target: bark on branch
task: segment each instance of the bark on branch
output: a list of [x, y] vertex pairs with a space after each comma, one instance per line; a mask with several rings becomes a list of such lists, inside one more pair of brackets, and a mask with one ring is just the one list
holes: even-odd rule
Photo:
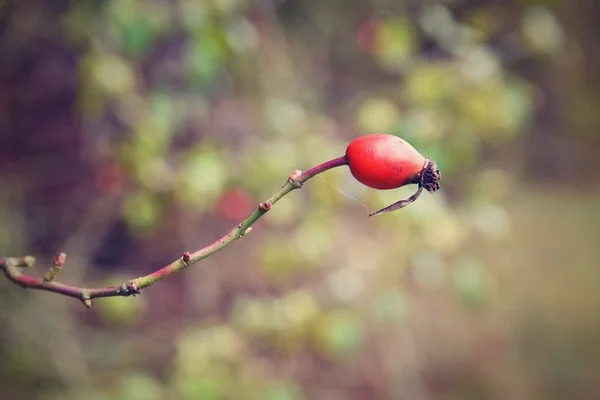
[[248, 217], [226, 234], [209, 245], [191, 253], [186, 251], [180, 258], [165, 266], [147, 275], [129, 280], [119, 286], [111, 286], [99, 288], [85, 288], [67, 285], [55, 281], [65, 262], [65, 253], [60, 253], [56, 258], [44, 277], [40, 278], [23, 273], [23, 269], [32, 267], [35, 262], [33, 257], [12, 258], [0, 257], [0, 269], [10, 281], [24, 288], [42, 290], [51, 292], [78, 299], [88, 308], [92, 308], [92, 299], [101, 297], [130, 296], [140, 295], [141, 290], [156, 283], [165, 278], [190, 266], [226, 247], [252, 230], [251, 226], [260, 218], [267, 213], [276, 202], [293, 190], [301, 188], [304, 182], [327, 170], [347, 164], [347, 158], [343, 156], [321, 164], [303, 173], [298, 170], [291, 173], [286, 182], [279, 190], [266, 200], [260, 203], [254, 211]]

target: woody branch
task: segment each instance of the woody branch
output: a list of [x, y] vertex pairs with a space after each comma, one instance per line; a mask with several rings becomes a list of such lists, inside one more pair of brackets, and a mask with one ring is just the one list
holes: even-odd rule
[[249, 233], [253, 224], [270, 210], [275, 203], [293, 190], [301, 188], [304, 183], [313, 177], [327, 170], [347, 164], [346, 156], [342, 156], [319, 165], [303, 173], [298, 170], [293, 171], [284, 185], [270, 197], [261, 203], [248, 217], [226, 234], [209, 245], [192, 253], [186, 252], [178, 259], [167, 265], [147, 275], [126, 281], [123, 285], [97, 288], [88, 288], [72, 286], [57, 282], [56, 279], [66, 261], [66, 255], [62, 252], [56, 257], [44, 277], [40, 278], [23, 273], [23, 269], [33, 267], [35, 260], [31, 255], [20, 258], [0, 257], [0, 269], [10, 281], [26, 289], [34, 289], [47, 291], [78, 299], [88, 308], [92, 308], [92, 299], [104, 297], [129, 296], [139, 295], [141, 290], [208, 257]]

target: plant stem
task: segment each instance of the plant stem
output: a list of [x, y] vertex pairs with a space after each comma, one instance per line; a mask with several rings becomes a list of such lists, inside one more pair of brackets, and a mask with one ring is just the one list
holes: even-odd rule
[[290, 192], [296, 189], [301, 188], [303, 183], [316, 175], [333, 168], [348, 164], [345, 156], [321, 164], [301, 174], [296, 178], [292, 178], [293, 173], [282, 188], [258, 206], [256, 210], [242, 222], [228, 233], [211, 244], [191, 254], [188, 262], [184, 262], [182, 258], [148, 275], [136, 279], [132, 281], [139, 289], [145, 288], [176, 272], [181, 270], [213, 254], [227, 246], [236, 240], [242, 238], [245, 234], [249, 232], [249, 228], [260, 218], [267, 213], [271, 206], [273, 205]]
[[[291, 173], [283, 187], [263, 202], [243, 221], [229, 232], [211, 244], [191, 254], [187, 252], [180, 258], [156, 271], [142, 277], [130, 280], [119, 286], [111, 286], [99, 288], [82, 288], [63, 284], [53, 281], [59, 270], [50, 270], [46, 279], [34, 277], [21, 272], [21, 268], [33, 266], [34, 259], [29, 256], [20, 259], [0, 257], [0, 268], [10, 281], [24, 288], [44, 290], [79, 299], [90, 309], [93, 298], [138, 295], [141, 290], [158, 282], [163, 279], [192, 265], [226, 247], [249, 232], [253, 224], [270, 210], [272, 206], [291, 191], [301, 188], [304, 182], [321, 173], [333, 168], [348, 164], [346, 157], [342, 156], [314, 167], [303, 173], [297, 170]], [[64, 256], [61, 252], [60, 258], [64, 263]]]

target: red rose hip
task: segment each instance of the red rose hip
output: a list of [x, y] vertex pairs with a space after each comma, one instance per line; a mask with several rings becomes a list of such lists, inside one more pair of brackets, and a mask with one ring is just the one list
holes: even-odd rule
[[369, 187], [382, 190], [393, 189], [412, 183], [418, 183], [419, 176], [427, 161], [417, 150], [404, 140], [396, 136], [384, 134], [372, 134], [357, 138], [348, 145], [346, 155], [352, 175], [360, 182]]
[[392, 211], [406, 206], [418, 198], [423, 188], [430, 192], [434, 192], [439, 189], [439, 182], [441, 175], [435, 163], [431, 160], [424, 157], [406, 141], [396, 136], [387, 134], [370, 134], [356, 139], [349, 144], [346, 151], [346, 160], [352, 174], [358, 181], [367, 186], [375, 189], [384, 190], [398, 188], [408, 184], [419, 184], [418, 192], [408, 199], [397, 202], [371, 215]]

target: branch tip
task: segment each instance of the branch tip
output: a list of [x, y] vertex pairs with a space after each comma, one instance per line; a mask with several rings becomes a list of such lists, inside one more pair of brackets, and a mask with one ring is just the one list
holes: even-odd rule
[[35, 264], [36, 259], [32, 256], [25, 256], [22, 261], [23, 261], [23, 267], [30, 268]]
[[249, 227], [243, 231], [240, 231], [237, 236], [239, 238], [245, 237], [244, 236], [252, 231], [252, 227]]
[[57, 266], [63, 266], [66, 260], [66, 254], [64, 253], [60, 253], [55, 257], [54, 261], [54, 265]]
[[53, 264], [43, 278], [44, 283], [45, 282], [50, 282], [54, 280], [58, 275], [62, 269], [64, 264], [66, 260], [66, 254], [64, 253], [59, 253], [55, 258]]
[[26, 256], [22, 258], [16, 258], [12, 257], [6, 258], [3, 263], [7, 266], [15, 267], [28, 268], [32, 268], [35, 263], [35, 258], [31, 256]]

